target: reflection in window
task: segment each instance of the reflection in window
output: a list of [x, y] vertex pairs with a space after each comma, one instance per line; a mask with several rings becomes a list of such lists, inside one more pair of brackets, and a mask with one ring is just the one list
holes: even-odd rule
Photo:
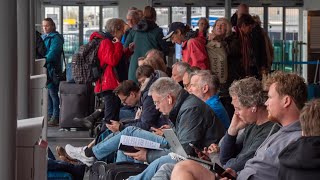
[[85, 6], [84, 9], [84, 16], [83, 21], [84, 19], [83, 26], [84, 30], [83, 31], [83, 39], [85, 45], [89, 40], [90, 35], [95, 31], [99, 31], [99, 6]]
[[169, 17], [169, 8], [157, 7], [155, 8], [157, 15], [157, 20], [156, 22], [163, 30], [164, 37], [166, 35], [168, 31]]
[[102, 14], [103, 20], [103, 30], [104, 28], [104, 27], [107, 21], [108, 20], [112, 18], [117, 18], [119, 17], [118, 12], [118, 7], [113, 7], [109, 6], [107, 7], [103, 7], [102, 13], [104, 14]]

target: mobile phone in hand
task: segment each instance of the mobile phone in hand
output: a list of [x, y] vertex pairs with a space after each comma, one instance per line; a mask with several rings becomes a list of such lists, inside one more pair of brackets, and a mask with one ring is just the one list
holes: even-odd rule
[[189, 147], [190, 146], [194, 149], [197, 154], [199, 153], [202, 155], [200, 156], [205, 156], [206, 159], [209, 160], [211, 159], [198, 148], [191, 143], [189, 143]]
[[225, 173], [225, 169], [221, 167], [221, 166], [216, 163], [214, 165], [214, 171], [221, 177], [227, 177], [229, 179], [235, 180], [236, 178], [230, 174], [226, 172]]

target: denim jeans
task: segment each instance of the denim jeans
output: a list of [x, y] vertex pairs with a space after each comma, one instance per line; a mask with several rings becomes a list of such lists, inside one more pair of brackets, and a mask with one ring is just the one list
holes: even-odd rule
[[105, 123], [111, 120], [119, 120], [119, 114], [121, 102], [119, 98], [110, 90], [111, 91], [106, 91], [103, 96], [104, 98], [105, 109], [104, 110], [104, 121], [102, 124], [101, 132], [102, 130], [103, 132], [106, 128]]
[[52, 88], [48, 89], [48, 118], [54, 118], [59, 119], [59, 112], [60, 114], [59, 105], [60, 103], [58, 93], [58, 86], [53, 85]]
[[172, 158], [168, 155], [167, 155], [159, 158], [154, 161], [141, 173], [135, 176], [133, 176], [129, 177], [129, 180], [139, 180], [146, 179], [150, 180], [156, 173], [161, 166], [167, 163], [169, 163], [176, 164], [177, 162], [176, 160], [170, 159]]
[[161, 147], [168, 147], [168, 143], [165, 139], [165, 138], [154, 134], [148, 131], [143, 130], [139, 128], [131, 126], [129, 126], [122, 131], [115, 135], [110, 138], [107, 138], [92, 148], [94, 154], [97, 159], [100, 160], [102, 159], [113, 152], [118, 150], [118, 146], [120, 141], [121, 135], [124, 135], [137, 137], [142, 138], [159, 143]]

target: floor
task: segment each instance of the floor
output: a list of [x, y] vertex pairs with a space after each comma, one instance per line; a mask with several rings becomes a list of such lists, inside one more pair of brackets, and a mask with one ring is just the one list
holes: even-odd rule
[[[75, 129], [68, 130], [64, 129], [60, 129], [59, 127], [50, 127], [49, 126], [47, 135], [50, 149], [51, 149], [57, 159], [57, 154], [54, 147], [59, 146], [65, 147], [66, 144], [71, 144], [74, 146], [84, 146], [90, 143], [93, 139], [94, 138], [89, 137], [89, 132], [87, 131], [82, 131]], [[88, 174], [87, 172], [83, 180], [87, 180], [89, 179]]]

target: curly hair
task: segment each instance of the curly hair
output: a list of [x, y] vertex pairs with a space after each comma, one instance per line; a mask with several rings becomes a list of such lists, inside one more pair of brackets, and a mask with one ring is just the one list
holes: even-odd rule
[[239, 101], [242, 106], [246, 107], [261, 106], [265, 106], [264, 103], [266, 102], [267, 98], [266, 92], [263, 91], [263, 89], [262, 82], [257, 79], [253, 77], [249, 77], [240, 80], [234, 81], [231, 85], [229, 89], [229, 94], [232, 96], [237, 96]]
[[304, 136], [320, 136], [320, 99], [315, 99], [311, 101], [306, 103], [301, 112], [300, 116], [300, 120], [303, 133]]
[[276, 85], [275, 89], [280, 96], [289, 95], [294, 101], [298, 109], [302, 109], [304, 105], [307, 100], [307, 87], [303, 78], [294, 73], [287, 73], [279, 71], [275, 71], [266, 81], [265, 84], [265, 88], [268, 89], [271, 85], [275, 83]]

